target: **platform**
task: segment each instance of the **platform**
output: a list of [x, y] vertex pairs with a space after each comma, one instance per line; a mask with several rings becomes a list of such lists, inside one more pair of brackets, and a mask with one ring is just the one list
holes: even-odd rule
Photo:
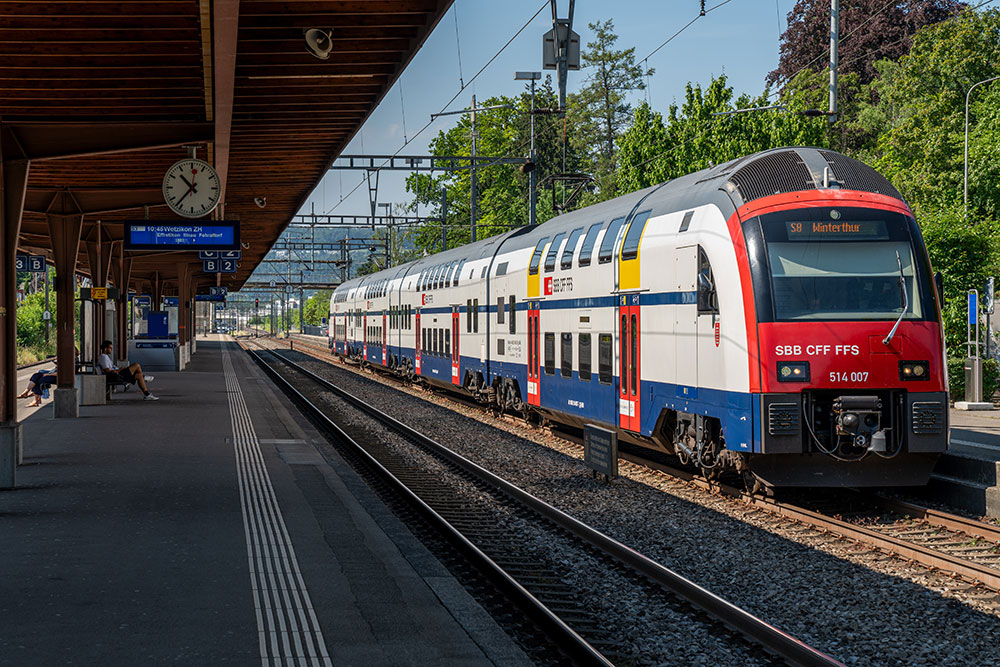
[[53, 420], [47, 403], [24, 420], [24, 465], [17, 469], [17, 489], [0, 492], [0, 540], [3, 556], [0, 584], [0, 665], [223, 665], [329, 665], [530, 664], [526, 657], [443, 567], [376, 498], [238, 347], [223, 336], [203, 338], [186, 371], [158, 373], [151, 388], [162, 400], [144, 403], [138, 390], [114, 395], [109, 406], [80, 407], [81, 418]]

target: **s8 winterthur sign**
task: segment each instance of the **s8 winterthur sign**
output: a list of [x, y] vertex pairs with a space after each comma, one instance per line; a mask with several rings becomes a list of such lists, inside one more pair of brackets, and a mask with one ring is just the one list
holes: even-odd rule
[[142, 220], [125, 222], [125, 250], [161, 250], [165, 249], [184, 250], [240, 250], [240, 234], [239, 221], [208, 221], [200, 223]]

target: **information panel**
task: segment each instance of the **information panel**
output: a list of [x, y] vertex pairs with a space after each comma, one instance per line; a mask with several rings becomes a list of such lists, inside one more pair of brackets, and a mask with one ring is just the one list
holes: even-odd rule
[[788, 241], [829, 240], [885, 240], [889, 238], [885, 221], [879, 220], [854, 221], [831, 220], [827, 221], [817, 221], [789, 222], [785, 223]]
[[208, 221], [201, 223], [139, 220], [125, 221], [125, 249], [130, 250], [238, 250], [240, 246], [240, 230], [239, 221]]
[[618, 477], [618, 455], [617, 436], [616, 432], [589, 424], [584, 427], [584, 461], [591, 469], [598, 473], [602, 473], [609, 478]]

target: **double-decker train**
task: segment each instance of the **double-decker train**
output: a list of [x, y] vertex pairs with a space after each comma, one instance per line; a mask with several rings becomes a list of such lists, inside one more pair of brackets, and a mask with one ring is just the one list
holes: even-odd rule
[[335, 289], [330, 306], [330, 347], [337, 355], [471, 394], [502, 409], [576, 426], [592, 424], [616, 430], [619, 439], [673, 454], [711, 474], [728, 470], [742, 473], [756, 486], [923, 485], [948, 438], [948, 396], [939, 296], [924, 243], [912, 212], [892, 185], [870, 166], [833, 151], [797, 147], [765, 151], [507, 233], [346, 282]]

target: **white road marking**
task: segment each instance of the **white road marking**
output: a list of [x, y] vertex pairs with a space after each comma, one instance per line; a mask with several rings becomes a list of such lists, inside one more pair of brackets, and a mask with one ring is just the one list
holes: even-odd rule
[[332, 663], [269, 477], [257, 437], [235, 373], [229, 351], [224, 349], [223, 362], [231, 415], [248, 559], [258, 627], [261, 660], [263, 667], [279, 666], [332, 667]]

